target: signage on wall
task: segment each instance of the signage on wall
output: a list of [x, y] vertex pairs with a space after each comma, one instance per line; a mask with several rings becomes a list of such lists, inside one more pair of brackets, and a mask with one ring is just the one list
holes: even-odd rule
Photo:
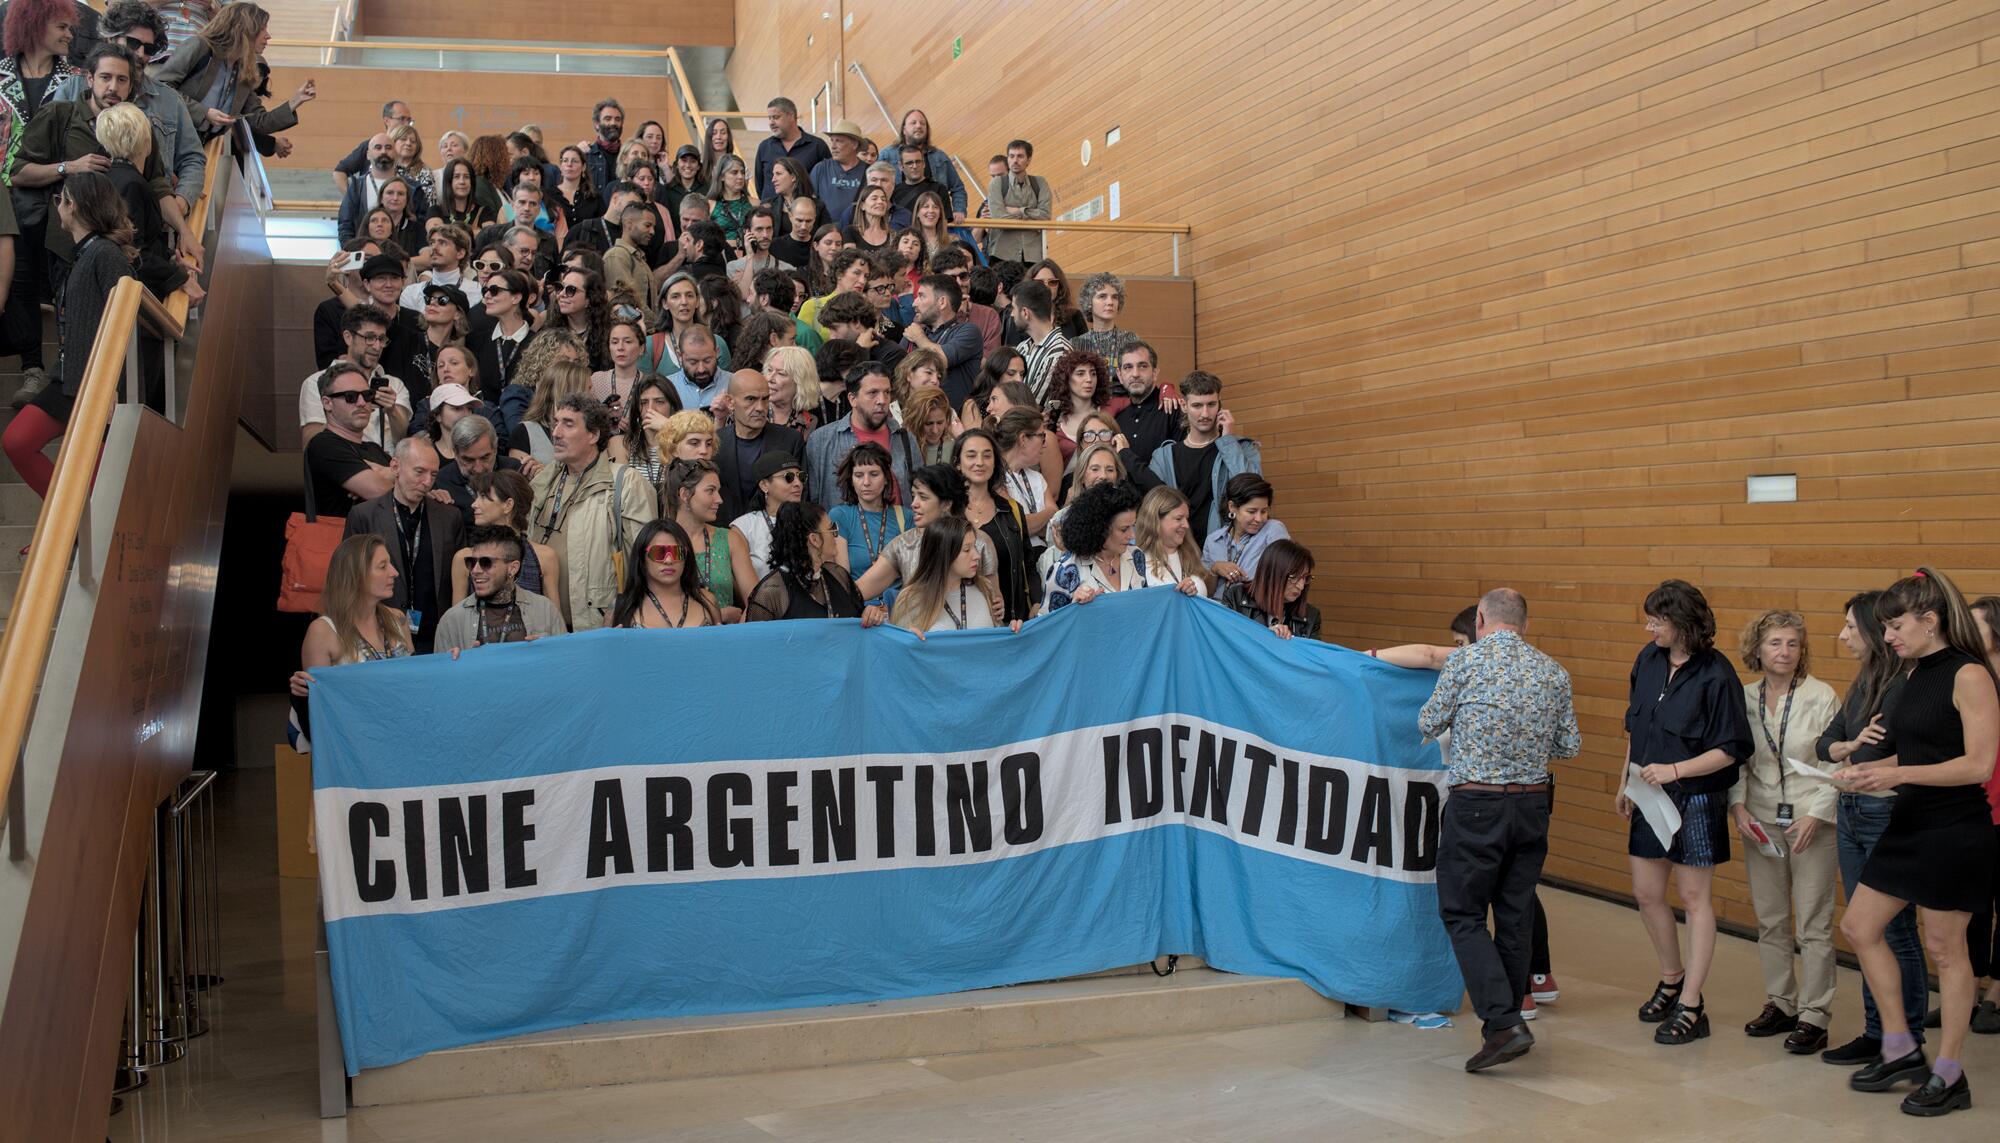
[[962, 36], [954, 38], [952, 45], [952, 59], [956, 60], [962, 56]]

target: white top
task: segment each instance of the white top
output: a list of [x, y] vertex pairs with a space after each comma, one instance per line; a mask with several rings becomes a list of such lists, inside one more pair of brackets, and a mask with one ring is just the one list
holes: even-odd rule
[[[1019, 505], [1025, 517], [1049, 508], [1047, 482], [1043, 474], [1036, 468], [1018, 471], [1009, 471], [1005, 479], [1008, 493]], [[1035, 536], [1041, 536], [1042, 532], [1036, 532]]]
[[423, 307], [423, 293], [428, 286], [434, 284], [456, 286], [466, 299], [468, 316], [482, 313], [478, 282], [454, 271], [432, 271], [426, 278], [410, 283], [399, 297], [400, 307], [421, 314]]
[[[300, 428], [310, 424], [325, 424], [324, 408], [318, 387], [323, 370], [309, 375], [301, 385], [298, 406]], [[393, 451], [395, 439], [391, 437], [382, 419], [382, 411], [379, 407], [372, 410], [363, 434], [364, 439], [380, 444], [386, 451]], [[395, 404], [408, 414], [412, 409], [412, 403], [406, 386], [398, 379], [385, 373], [378, 364], [373, 377], [386, 379], [395, 399]]]
[[[994, 626], [988, 599], [976, 584], [967, 583], [963, 592], [947, 592], [945, 606], [927, 630], [931, 632], [967, 629], [986, 629]], [[959, 604], [961, 593], [964, 599], [964, 608], [962, 614]]]
[[[1137, 583], [1137, 575], [1134, 555], [1138, 550], [1136, 546], [1127, 549], [1121, 560], [1121, 580], [1127, 583], [1129, 587], [1177, 587], [1185, 577], [1178, 552], [1169, 553], [1165, 563], [1148, 557], [1146, 561], [1146, 572], [1143, 585]], [[1196, 577], [1197, 593], [1205, 597], [1207, 593], [1206, 582]]]
[[729, 525], [742, 534], [747, 541], [755, 581], [760, 581], [769, 571], [772, 537], [772, 518], [758, 509], [739, 516]]

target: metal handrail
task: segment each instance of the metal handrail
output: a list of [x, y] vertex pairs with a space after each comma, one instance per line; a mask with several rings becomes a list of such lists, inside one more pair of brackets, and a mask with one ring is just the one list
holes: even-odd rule
[[619, 48], [587, 48], [570, 46], [449, 43], [422, 41], [373, 41], [361, 40], [331, 41], [275, 38], [270, 41], [270, 47], [327, 50], [331, 49], [432, 51], [458, 53], [547, 55], [569, 55], [593, 57], [668, 59], [674, 54], [671, 49]]
[[[109, 423], [138, 324], [143, 320], [151, 333], [171, 342], [183, 337], [188, 304], [185, 294], [176, 290], [171, 306], [161, 303], [135, 278], [126, 278], [112, 290], [96, 333], [75, 405], [55, 463], [48, 496], [38, 516], [0, 646], [0, 776], [0, 804], [4, 804], [17, 772], [29, 717], [55, 633], [56, 615], [105, 440], [102, 428]], [[204, 189], [189, 213], [192, 219], [206, 219], [221, 167], [230, 157], [227, 135], [208, 144]]]
[[[848, 67], [861, 81], [892, 131], [900, 131], [901, 119], [888, 108], [860, 62], [851, 60]], [[970, 167], [956, 153], [945, 151], [948, 159], [962, 172], [964, 184], [969, 191], [978, 195], [982, 205], [987, 199], [983, 188], [977, 182]]]

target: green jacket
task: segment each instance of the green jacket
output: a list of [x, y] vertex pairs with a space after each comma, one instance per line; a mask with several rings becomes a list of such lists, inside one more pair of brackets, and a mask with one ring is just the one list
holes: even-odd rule
[[[11, 184], [22, 165], [31, 163], [54, 164], [74, 160], [90, 154], [106, 155], [93, 130], [96, 113], [87, 100], [49, 102], [33, 117], [6, 176]], [[50, 208], [54, 191], [62, 185], [60, 180], [44, 187], [13, 187], [18, 225], [35, 226], [52, 221]], [[156, 199], [163, 199], [176, 192], [155, 147], [148, 155], [141, 171]], [[67, 260], [72, 246], [66, 230], [50, 224], [45, 245], [52, 252]]]

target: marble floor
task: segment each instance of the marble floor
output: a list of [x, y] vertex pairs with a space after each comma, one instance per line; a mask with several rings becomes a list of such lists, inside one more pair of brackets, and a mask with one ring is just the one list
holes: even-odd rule
[[[624, 1141], [1020, 1141], [1399, 1139], [1858, 1140], [1887, 1136], [1992, 1141], [2000, 1124], [2000, 1037], [1972, 1037], [1965, 1059], [1981, 1104], [1939, 1121], [1914, 1121], [1897, 1112], [1898, 1096], [1851, 1093], [1843, 1070], [1783, 1053], [1777, 1040], [1749, 1040], [1739, 1030], [1762, 1002], [1754, 944], [1724, 937], [1708, 997], [1716, 1035], [1686, 1048], [1657, 1047], [1632, 1014], [1654, 981], [1653, 961], [1635, 913], [1620, 906], [1560, 892], [1545, 893], [1562, 999], [1541, 1009], [1535, 1050], [1523, 1060], [1477, 1076], [1461, 1071], [1477, 1040], [1476, 1020], [1434, 1032], [1350, 1019], [833, 1067], [814, 1070], [358, 1109], [342, 1120], [317, 1119], [311, 966], [312, 885], [276, 877], [270, 820], [272, 771], [248, 768], [225, 777], [221, 792], [226, 983], [215, 996], [212, 1033], [194, 1042], [188, 1059], [162, 1069], [110, 1120], [112, 1140], [241, 1143]], [[1853, 1033], [1859, 1021], [1859, 975], [1841, 971], [1835, 1042]]]

